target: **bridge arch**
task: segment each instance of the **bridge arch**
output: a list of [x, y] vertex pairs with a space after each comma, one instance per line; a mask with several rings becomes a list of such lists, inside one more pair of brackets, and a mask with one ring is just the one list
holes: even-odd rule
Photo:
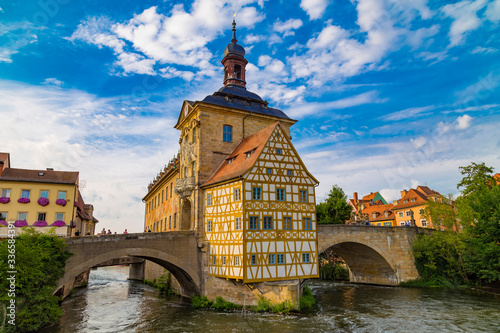
[[399, 285], [399, 283], [419, 278], [418, 272], [415, 266], [412, 250], [412, 243], [418, 233], [423, 232], [417, 228], [407, 227], [379, 227], [356, 225], [318, 225], [318, 254], [330, 248], [345, 260], [350, 270], [351, 282], [390, 285]]
[[182, 288], [182, 294], [189, 296], [195, 295], [200, 293], [201, 280], [200, 276], [199, 261], [194, 233], [190, 232], [178, 232], [174, 234], [137, 234], [83, 237], [78, 239], [72, 238], [66, 239], [69, 252], [73, 253], [66, 264], [64, 276], [58, 282], [57, 290], [71, 286], [76, 277], [86, 271], [105, 262], [124, 257], [132, 257], [145, 259], [153, 262], [167, 269], [177, 280]]
[[376, 248], [376, 246], [363, 244], [359, 242], [348, 241], [344, 241], [332, 245], [321, 250], [321, 253], [329, 249], [331, 249], [343, 259], [349, 268], [350, 272], [350, 282], [361, 283], [379, 284], [386, 285], [398, 285], [399, 283], [397, 272], [388, 261], [381, 250]]

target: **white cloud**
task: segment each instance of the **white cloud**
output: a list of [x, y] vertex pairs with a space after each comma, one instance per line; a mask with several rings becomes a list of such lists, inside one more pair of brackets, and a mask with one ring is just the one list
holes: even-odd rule
[[290, 36], [295, 34], [294, 30], [298, 29], [299, 28], [303, 25], [303, 22], [299, 19], [290, 19], [286, 21], [285, 22], [277, 21], [273, 24], [273, 29], [278, 32], [283, 34], [283, 36]]
[[104, 17], [91, 17], [80, 24], [75, 32], [68, 39], [72, 41], [81, 41], [101, 47], [108, 47], [113, 50], [117, 58], [115, 65], [123, 70], [124, 74], [130, 73], [154, 75], [162, 73], [156, 68], [170, 68], [174, 66], [190, 67], [188, 71], [177, 69], [168, 71], [168, 77], [173, 77], [178, 74], [182, 78], [201, 78], [205, 76], [212, 76], [217, 72], [217, 68], [211, 62], [213, 56], [206, 44], [230, 28], [229, 22], [225, 18], [231, 17], [232, 12], [238, 12], [238, 26], [250, 27], [266, 18], [256, 8], [250, 5], [256, 1], [244, 0], [236, 3], [222, 0], [195, 0], [190, 7], [191, 11], [187, 12], [182, 4], [178, 4], [173, 7], [168, 16], [158, 12], [156, 6], [151, 7], [136, 15], [131, 19], [117, 24]]
[[258, 43], [265, 40], [266, 38], [265, 36], [259, 35], [248, 34], [245, 36], [244, 43], [244, 44], [248, 45], [249, 43], [250, 45], [253, 44]]
[[467, 33], [476, 29], [482, 24], [481, 19], [477, 16], [477, 12], [487, 4], [487, 0], [480, 0], [470, 1], [467, 0], [455, 3], [446, 5], [441, 9], [445, 16], [452, 18], [454, 20], [451, 25], [449, 33], [450, 41], [450, 47], [464, 44]]
[[500, 0], [495, 0], [491, 2], [490, 2], [485, 13], [486, 18], [491, 21], [497, 23], [500, 21]]
[[[146, 192], [146, 187], [156, 172], [178, 151], [176, 146], [167, 144], [173, 137], [177, 137], [177, 131], [172, 128], [176, 120], [176, 114], [146, 117], [129, 111], [121, 112], [120, 98], [100, 98], [82, 91], [50, 86], [35, 86], [0, 80], [0, 119], [3, 137], [0, 150], [10, 152], [13, 162], [13, 167], [39, 169], [50, 167], [60, 170], [74, 170], [80, 172], [80, 180], [85, 181], [86, 186], [82, 191], [85, 202], [95, 204], [95, 216], [101, 221], [99, 225], [121, 233], [125, 227], [131, 231], [142, 231], [144, 210], [141, 198]], [[168, 106], [162, 105], [159, 109], [165, 110]]]
[[456, 128], [462, 130], [469, 128], [472, 120], [472, 119], [474, 119], [466, 114], [465, 115], [458, 117], [456, 121]]
[[[487, 75], [481, 78], [476, 82], [470, 85], [464, 89], [455, 93], [459, 99], [458, 103], [464, 104], [483, 104], [480, 102], [491, 96], [500, 84], [500, 75], [492, 72]], [[464, 108], [469, 107], [463, 104]], [[471, 105], [476, 106], [478, 105]]]
[[311, 20], [313, 20], [318, 19], [322, 17], [330, 1], [326, 0], [301, 0], [300, 7], [307, 13]]
[[55, 78], [46, 78], [42, 83], [42, 84], [49, 85], [61, 86], [65, 83], [64, 82]]
[[382, 117], [382, 119], [386, 120], [387, 121], [396, 121], [403, 120], [416, 117], [419, 116], [427, 115], [429, 111], [435, 108], [435, 106], [431, 105], [430, 106], [420, 107], [414, 107], [391, 113]]
[[343, 109], [355, 106], [364, 105], [364, 104], [381, 103], [385, 101], [380, 99], [379, 99], [376, 91], [371, 91], [329, 102], [315, 103], [310, 103], [294, 105], [286, 110], [285, 110], [288, 115], [293, 118], [300, 119], [312, 115], [320, 115], [325, 113], [331, 110], [338, 109]]
[[29, 22], [17, 22], [4, 24], [0, 22], [0, 36], [3, 39], [2, 46], [0, 46], [0, 62], [12, 63], [12, 55], [19, 53], [21, 49], [28, 45], [36, 43], [38, 40], [37, 35], [33, 32], [39, 29]]
[[498, 50], [494, 48], [484, 47], [480, 46], [476, 46], [471, 52], [473, 54], [485, 54], [494, 53], [498, 52]]

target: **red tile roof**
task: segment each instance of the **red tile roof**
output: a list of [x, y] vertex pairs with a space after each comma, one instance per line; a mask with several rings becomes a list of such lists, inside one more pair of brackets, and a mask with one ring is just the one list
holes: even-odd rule
[[0, 181], [12, 181], [35, 182], [51, 183], [64, 184], [76, 184], [78, 180], [79, 172], [60, 171], [46, 170], [34, 170], [24, 169], [9, 168], [5, 169], [0, 177]]
[[[379, 221], [384, 221], [393, 220], [394, 218], [394, 213], [391, 211], [394, 207], [395, 206], [391, 203], [388, 204], [372, 205], [362, 210], [362, 214], [366, 214], [368, 218], [368, 221], [372, 222]], [[386, 211], [388, 212], [388, 217], [384, 216]], [[373, 217], [373, 213], [376, 213], [377, 215], [374, 219]]]
[[[411, 207], [425, 205], [430, 198], [434, 196], [440, 196], [440, 193], [430, 189], [426, 186], [418, 186], [417, 189], [411, 189], [399, 200], [397, 205], [392, 210], [397, 210], [406, 208]], [[412, 203], [412, 199], [414, 200]]]
[[[215, 172], [202, 186], [211, 185], [242, 176], [247, 171], [253, 166], [260, 153], [276, 127], [280, 125], [277, 121], [276, 123], [250, 136], [243, 139]], [[250, 152], [254, 150], [248, 158], [246, 153]]]

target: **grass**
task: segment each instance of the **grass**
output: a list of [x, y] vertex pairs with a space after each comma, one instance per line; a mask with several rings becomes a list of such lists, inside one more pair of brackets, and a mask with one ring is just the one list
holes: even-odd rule
[[306, 286], [305, 286], [303, 290], [303, 294], [300, 298], [300, 309], [301, 311], [308, 310], [313, 308], [315, 304], [315, 299], [310, 288]]
[[219, 310], [227, 310], [225, 311], [231, 310], [240, 309], [243, 307], [225, 300], [221, 297], [220, 296], [216, 298], [215, 302], [210, 300], [205, 296], [195, 296], [191, 298], [192, 306], [195, 308], [211, 308]]

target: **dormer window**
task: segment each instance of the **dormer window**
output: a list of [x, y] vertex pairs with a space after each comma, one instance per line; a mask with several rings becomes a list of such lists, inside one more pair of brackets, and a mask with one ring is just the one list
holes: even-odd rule
[[227, 159], [227, 164], [230, 165], [235, 159], [235, 157], [234, 157]]
[[416, 200], [417, 199], [413, 198], [412, 197], [411, 202], [415, 202]]
[[246, 157], [247, 158], [248, 158], [254, 153], [256, 148], [253, 149], [245, 153]]
[[389, 211], [385, 211], [384, 215], [385, 213], [385, 217], [389, 217]]
[[375, 212], [372, 213], [372, 217], [374, 220], [377, 216], [377, 213]]

